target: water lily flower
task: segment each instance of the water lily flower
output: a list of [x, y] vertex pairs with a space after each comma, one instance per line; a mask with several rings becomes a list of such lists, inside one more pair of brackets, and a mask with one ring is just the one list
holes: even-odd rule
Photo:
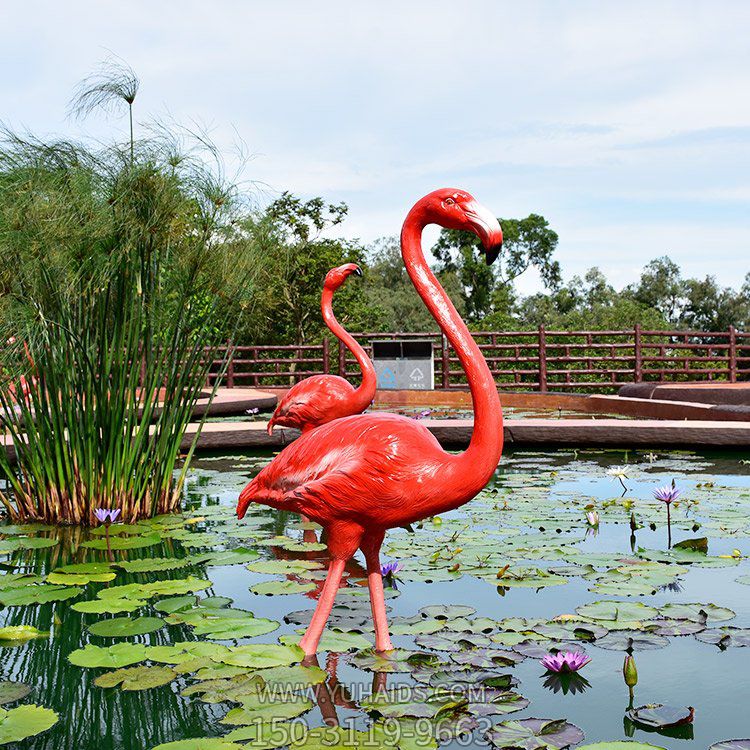
[[247, 409], [245, 413], [249, 415], [254, 415], [259, 413], [259, 409], [258, 407], [254, 407], [254, 408]]
[[587, 521], [590, 526], [595, 527], [599, 525], [600, 521], [600, 516], [596, 510], [586, 512], [586, 517]]
[[625, 466], [614, 466], [607, 470], [607, 474], [617, 479], [626, 491], [627, 487], [624, 482], [624, 479], [628, 478], [628, 468]]
[[544, 656], [540, 663], [549, 671], [555, 673], [568, 672], [576, 672], [592, 660], [584, 652], [559, 652], [557, 653], [550, 653]]
[[676, 487], [673, 479], [672, 485], [654, 489], [653, 494], [654, 498], [669, 505], [679, 497], [682, 491]]
[[381, 575], [385, 578], [392, 577], [398, 572], [402, 569], [401, 563], [397, 561], [393, 561], [386, 563], [381, 566]]
[[100, 523], [110, 524], [116, 522], [121, 512], [120, 508], [111, 510], [102, 508], [99, 508], [94, 511], [94, 515]]

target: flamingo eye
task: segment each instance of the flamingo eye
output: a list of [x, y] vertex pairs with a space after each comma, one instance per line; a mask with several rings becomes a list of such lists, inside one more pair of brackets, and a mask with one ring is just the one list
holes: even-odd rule
[[455, 200], [453, 198], [449, 197], [444, 200], [444, 205], [453, 205], [455, 204]]

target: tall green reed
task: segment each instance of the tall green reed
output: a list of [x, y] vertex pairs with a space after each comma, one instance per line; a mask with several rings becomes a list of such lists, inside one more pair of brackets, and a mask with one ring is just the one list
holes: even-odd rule
[[[186, 441], [185, 433], [197, 400], [216, 391], [207, 385], [219, 344], [224, 343], [250, 300], [258, 257], [250, 241], [238, 228], [245, 207], [240, 189], [225, 176], [217, 152], [201, 138], [196, 145], [160, 129], [151, 138], [132, 144], [95, 149], [69, 142], [45, 143], [6, 132], [0, 151], [0, 435], [12, 443], [15, 458], [0, 449], [0, 503], [11, 518], [20, 521], [91, 524], [95, 507], [119, 507], [126, 522], [175, 510], [179, 506], [185, 474], [199, 434]], [[1, 346], [13, 336], [15, 344]]]

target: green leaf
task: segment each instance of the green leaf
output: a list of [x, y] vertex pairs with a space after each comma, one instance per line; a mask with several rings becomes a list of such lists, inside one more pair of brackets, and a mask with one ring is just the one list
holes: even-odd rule
[[123, 691], [137, 691], [150, 689], [167, 684], [175, 678], [176, 674], [172, 669], [162, 666], [138, 666], [111, 671], [99, 676], [94, 680], [94, 684], [103, 688], [110, 688], [120, 685]]
[[81, 588], [49, 584], [44, 584], [10, 588], [12, 589], [0, 590], [0, 604], [10, 607], [15, 606], [24, 606], [54, 602], [64, 601], [78, 596], [83, 592]]
[[275, 580], [258, 583], [249, 589], [253, 594], [270, 596], [275, 595], [302, 594], [315, 590], [316, 586], [313, 582], [306, 582], [291, 580]]
[[576, 610], [577, 614], [584, 618], [609, 621], [636, 621], [649, 620], [657, 616], [659, 610], [639, 602], [624, 602], [609, 600], [601, 600], [580, 606]]
[[543, 750], [547, 747], [551, 750], [560, 750], [580, 743], [584, 738], [584, 733], [580, 728], [562, 719], [554, 720], [530, 718], [514, 721], [504, 721], [491, 728], [486, 736], [492, 746], [496, 748], [523, 748], [529, 750]]
[[160, 629], [164, 626], [164, 622], [161, 618], [155, 617], [140, 617], [134, 618], [120, 617], [101, 620], [89, 626], [89, 632], [93, 635], [104, 637], [117, 638], [148, 634]]
[[241, 707], [230, 710], [220, 723], [234, 725], [247, 725], [260, 723], [275, 719], [290, 719], [309, 711], [314, 705], [312, 701], [301, 695], [285, 696], [270, 694], [254, 694], [246, 697]]
[[32, 736], [37, 735], [51, 728], [58, 721], [58, 715], [50, 709], [33, 705], [23, 705], [9, 710], [0, 708], [0, 744], [18, 742]]
[[32, 690], [31, 686], [21, 682], [5, 681], [0, 681], [0, 705], [11, 703], [21, 700], [30, 694]]
[[244, 746], [229, 741], [223, 738], [197, 738], [164, 743], [156, 746], [151, 750], [244, 750]]
[[146, 645], [134, 643], [119, 643], [108, 647], [101, 647], [90, 644], [69, 654], [68, 659], [74, 665], [87, 668], [102, 667], [113, 669], [131, 665], [143, 661], [147, 658]]
[[194, 564], [190, 557], [182, 558], [173, 558], [156, 557], [152, 558], [135, 559], [127, 561], [119, 561], [113, 564], [129, 573], [146, 573], [170, 571], [190, 566]]
[[[116, 536], [110, 538], [109, 548], [113, 550], [120, 550], [137, 549], [156, 545], [162, 541], [162, 536], [157, 533], [149, 533], [149, 534], [130, 536]], [[98, 538], [83, 542], [81, 546], [99, 550], [108, 550], [106, 538]]]
[[226, 653], [212, 658], [215, 661], [230, 665], [243, 667], [262, 668], [290, 665], [302, 661], [304, 653], [299, 646], [290, 646], [274, 644], [249, 644], [228, 649]]
[[18, 626], [10, 626], [0, 627], [0, 642], [21, 642], [31, 640], [37, 638], [43, 638], [49, 635], [47, 632], [43, 632], [32, 626], [26, 625], [20, 625]]

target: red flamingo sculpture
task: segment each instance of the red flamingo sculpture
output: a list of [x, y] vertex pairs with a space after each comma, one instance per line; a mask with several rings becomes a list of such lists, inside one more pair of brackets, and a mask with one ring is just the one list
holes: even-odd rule
[[321, 301], [321, 308], [324, 321], [331, 332], [352, 352], [362, 370], [362, 381], [357, 390], [342, 377], [326, 374], [309, 377], [294, 385], [281, 400], [268, 423], [268, 434], [272, 433], [274, 424], [295, 428], [305, 432], [335, 419], [361, 413], [371, 404], [376, 392], [376, 374], [372, 363], [362, 347], [340, 324], [333, 313], [332, 302], [334, 293], [351, 274], [363, 275], [357, 264], [349, 263], [333, 269], [326, 275]]
[[502, 452], [503, 440], [502, 412], [495, 382], [477, 344], [425, 260], [421, 244], [422, 229], [432, 222], [446, 228], [472, 231], [480, 237], [488, 264], [496, 258], [502, 242], [502, 230], [493, 215], [465, 191], [442, 188], [420, 199], [407, 215], [401, 234], [402, 255], [412, 283], [459, 357], [471, 391], [474, 413], [474, 428], [469, 447], [461, 454], [448, 454], [423, 424], [405, 417], [387, 413], [358, 415], [338, 419], [306, 433], [288, 446], [245, 487], [238, 500], [237, 515], [242, 519], [251, 501], [303, 514], [325, 527], [330, 560], [328, 572], [314, 615], [300, 643], [307, 656], [315, 653], [330, 612], [347, 562], [359, 548], [365, 555], [377, 651], [391, 650], [379, 556], [386, 529], [402, 526], [462, 506], [483, 489], [495, 471]]

